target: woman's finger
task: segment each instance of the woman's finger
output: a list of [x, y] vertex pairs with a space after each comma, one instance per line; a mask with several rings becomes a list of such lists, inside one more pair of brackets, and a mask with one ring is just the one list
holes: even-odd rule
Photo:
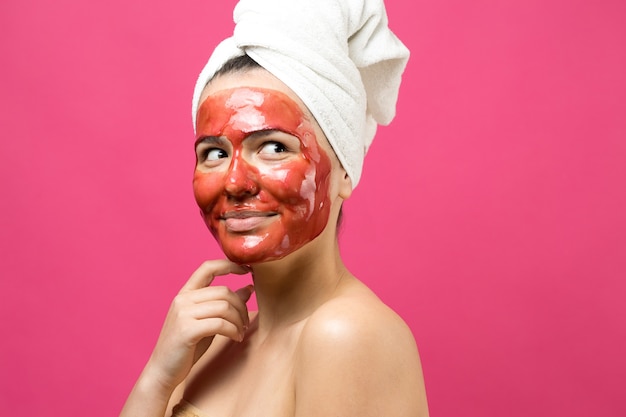
[[[209, 287], [195, 291], [184, 295], [191, 295], [195, 298], [193, 302], [190, 306], [190, 313], [193, 318], [198, 319], [213, 317], [220, 317], [228, 320], [234, 323], [243, 331], [243, 327], [249, 325], [249, 317], [246, 303], [249, 299], [253, 291], [253, 286], [249, 285], [234, 292], [225, 287]], [[221, 297], [215, 297], [215, 292], [228, 291]], [[196, 293], [203, 292], [203, 294], [207, 298], [203, 299]]]
[[222, 259], [224, 260], [217, 260], [205, 261], [190, 277], [186, 284], [182, 287], [181, 292], [198, 289], [209, 286], [216, 276], [225, 275], [231, 273], [241, 275], [250, 272], [249, 268], [237, 264], [228, 260]]
[[242, 288], [234, 292], [225, 286], [207, 287], [191, 291], [184, 292], [178, 295], [177, 298], [183, 298], [187, 304], [200, 304], [218, 300], [222, 300], [226, 301], [235, 307], [239, 312], [242, 317], [247, 323], [247, 309], [245, 305], [251, 295], [253, 287], [251, 285]]
[[[212, 318], [220, 318], [232, 323], [237, 327], [239, 331], [243, 333], [244, 329], [248, 324], [247, 313], [243, 316], [237, 307], [224, 300], [214, 300], [216, 301], [207, 302], [193, 305], [190, 309], [189, 313], [192, 319], [197, 321]], [[203, 335], [207, 337], [212, 335]]]
[[249, 300], [251, 296], [254, 291], [254, 286], [250, 284], [246, 286], [235, 291], [235, 292], [244, 303], [245, 303]]
[[243, 331], [232, 322], [219, 317], [211, 317], [203, 319], [194, 322], [193, 326], [189, 326], [185, 331], [186, 332], [185, 337], [190, 340], [194, 340], [196, 345], [203, 339], [214, 335], [219, 335], [224, 336], [236, 341], [240, 341], [243, 340]]

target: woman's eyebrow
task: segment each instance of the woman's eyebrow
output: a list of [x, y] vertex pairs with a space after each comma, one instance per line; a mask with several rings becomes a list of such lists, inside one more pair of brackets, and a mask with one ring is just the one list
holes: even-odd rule
[[[222, 136], [202, 136], [196, 140], [194, 147], [196, 147], [202, 144], [218, 146], [224, 146], [228, 139]], [[257, 139], [269, 136], [276, 133], [286, 134], [294, 136], [292, 133], [286, 132], [280, 129], [273, 129], [265, 129], [252, 132], [246, 136], [244, 140], [253, 139]]]
[[284, 139], [289, 136], [301, 141], [302, 139], [297, 133], [288, 130], [273, 128], [264, 129], [252, 132], [246, 136], [245, 140], [251, 139], [253, 140], [257, 139], [262, 139], [269, 136], [276, 135], [276, 140]]
[[196, 147], [201, 144], [217, 145], [221, 145], [224, 143], [224, 139], [222, 137], [216, 136], [203, 136], [199, 138], [198, 138], [195, 143], [195, 147]]
[[278, 129], [263, 129], [265, 130], [261, 130], [255, 131], [249, 134], [246, 138], [247, 139], [262, 138], [271, 135], [275, 133], [287, 133], [282, 130]]

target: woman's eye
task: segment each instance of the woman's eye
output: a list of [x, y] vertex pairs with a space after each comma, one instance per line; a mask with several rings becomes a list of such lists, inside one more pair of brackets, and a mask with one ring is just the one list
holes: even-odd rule
[[204, 153], [205, 155], [204, 160], [209, 161], [215, 161], [219, 159], [226, 158], [228, 157], [228, 155], [224, 150], [217, 148], [211, 148], [213, 149], [209, 149]]
[[285, 152], [287, 151], [287, 148], [282, 144], [278, 142], [266, 142], [261, 146], [260, 153], [267, 154], [275, 154]]

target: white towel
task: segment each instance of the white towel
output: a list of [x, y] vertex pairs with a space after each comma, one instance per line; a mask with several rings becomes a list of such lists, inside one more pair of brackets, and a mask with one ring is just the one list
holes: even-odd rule
[[213, 75], [227, 60], [245, 53], [283, 82], [297, 94], [316, 119], [352, 181], [353, 187], [359, 182], [365, 154], [373, 139], [378, 124], [386, 125], [393, 119], [401, 78], [410, 52], [388, 27], [386, 11], [382, 0], [240, 0], [234, 11], [235, 30], [233, 36], [222, 41], [214, 51], [199, 77], [194, 92], [192, 114], [194, 125], [201, 92]]

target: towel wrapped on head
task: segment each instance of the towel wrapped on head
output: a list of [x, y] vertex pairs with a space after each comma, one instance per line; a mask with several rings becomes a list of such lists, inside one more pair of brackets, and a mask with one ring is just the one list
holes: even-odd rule
[[386, 125], [393, 119], [401, 78], [410, 52], [388, 27], [386, 11], [382, 0], [240, 0], [234, 11], [235, 30], [233, 36], [222, 41], [214, 51], [199, 77], [194, 91], [192, 113], [194, 124], [202, 90], [217, 71], [230, 59], [246, 54], [279, 79], [295, 92], [313, 114], [350, 178], [354, 187], [359, 182], [365, 154], [373, 139], [378, 124]]

